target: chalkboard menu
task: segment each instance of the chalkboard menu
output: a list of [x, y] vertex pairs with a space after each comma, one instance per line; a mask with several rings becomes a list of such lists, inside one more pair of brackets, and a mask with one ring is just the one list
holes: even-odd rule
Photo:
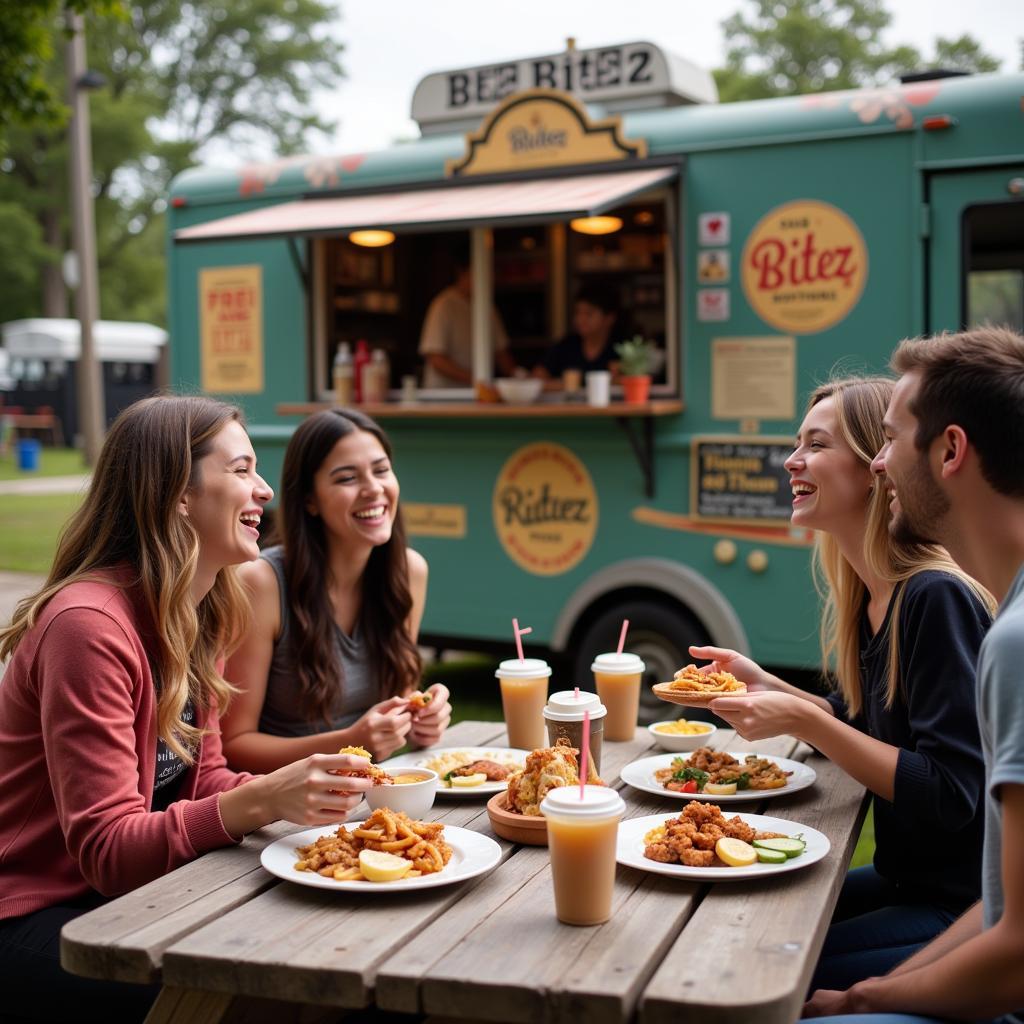
[[790, 438], [733, 437], [695, 437], [692, 441], [691, 514], [697, 518], [757, 523], [790, 519], [792, 497], [788, 474], [783, 464], [795, 447]]

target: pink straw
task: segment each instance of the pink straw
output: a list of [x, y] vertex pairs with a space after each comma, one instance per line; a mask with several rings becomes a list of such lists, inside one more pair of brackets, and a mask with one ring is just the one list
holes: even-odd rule
[[580, 690], [578, 685], [574, 687], [574, 699], [579, 699]]
[[629, 620], [624, 618], [622, 625], [618, 643], [617, 654], [622, 654], [624, 645], [629, 624]]
[[520, 629], [517, 618], [512, 620], [519, 661], [523, 661], [524, 657], [521, 637], [532, 632], [532, 627], [528, 627]]
[[584, 788], [589, 772], [589, 725], [590, 721], [589, 710], [584, 710], [580, 773], [580, 796], [581, 802], [585, 797], [585, 792]]

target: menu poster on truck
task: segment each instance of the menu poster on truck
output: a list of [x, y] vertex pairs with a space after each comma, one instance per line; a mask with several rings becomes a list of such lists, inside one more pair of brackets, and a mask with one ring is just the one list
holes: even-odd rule
[[783, 465], [795, 447], [791, 438], [695, 437], [692, 441], [691, 463], [693, 476], [691, 483], [691, 514], [698, 518], [740, 523], [761, 523], [780, 520], [788, 522], [792, 512], [792, 497], [789, 474]]
[[201, 347], [201, 387], [205, 392], [234, 394], [263, 392], [264, 386], [261, 265], [201, 269], [199, 276]]

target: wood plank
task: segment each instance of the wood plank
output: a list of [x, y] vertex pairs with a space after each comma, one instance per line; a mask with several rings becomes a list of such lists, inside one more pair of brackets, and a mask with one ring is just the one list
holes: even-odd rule
[[[512, 405], [501, 403], [482, 403], [469, 400], [464, 402], [423, 400], [414, 404], [388, 403], [363, 404], [357, 408], [378, 420], [407, 419], [485, 419], [570, 418], [574, 419], [613, 418], [625, 416], [640, 416], [644, 417], [674, 415], [683, 411], [684, 405], [680, 399], [655, 399], [644, 403], [630, 403], [615, 401], [604, 407], [595, 407], [582, 403], [539, 402], [529, 405]], [[319, 402], [278, 403], [275, 412], [281, 416], [308, 416], [323, 410], [334, 408], [333, 403]]]
[[833, 845], [826, 859], [802, 871], [771, 880], [714, 886], [661, 963], [640, 999], [640, 1024], [675, 1024], [684, 1014], [711, 1024], [746, 1024], [755, 1018], [759, 1024], [788, 1024], [797, 1019], [860, 828], [866, 805], [864, 788], [836, 766], [816, 754], [807, 760], [819, 774], [815, 787], [771, 803], [770, 813], [815, 827], [827, 835]]
[[[68, 923], [61, 932], [61, 963], [67, 971], [89, 977], [148, 984], [159, 978], [162, 955], [168, 946], [276, 885], [278, 881], [261, 868], [258, 855], [267, 844], [304, 827], [280, 821], [251, 834], [239, 845], [212, 851], [173, 872]], [[447, 730], [445, 745], [492, 745], [504, 735], [504, 723], [461, 722]], [[366, 811], [365, 803], [355, 810], [357, 815]]]
[[145, 1024], [219, 1024], [224, 1018], [232, 1002], [231, 996], [227, 995], [195, 992], [179, 988], [164, 987], [145, 1019]]

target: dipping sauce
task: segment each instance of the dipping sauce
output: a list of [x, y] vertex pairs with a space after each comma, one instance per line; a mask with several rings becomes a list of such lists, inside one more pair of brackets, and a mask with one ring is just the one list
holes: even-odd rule
[[711, 727], [708, 723], [696, 722], [689, 722], [684, 719], [671, 722], [659, 723], [652, 728], [654, 732], [669, 735], [693, 735], [711, 732]]
[[393, 783], [397, 785], [408, 784], [422, 782], [427, 780], [429, 776], [414, 774], [404, 774], [392, 776]]

